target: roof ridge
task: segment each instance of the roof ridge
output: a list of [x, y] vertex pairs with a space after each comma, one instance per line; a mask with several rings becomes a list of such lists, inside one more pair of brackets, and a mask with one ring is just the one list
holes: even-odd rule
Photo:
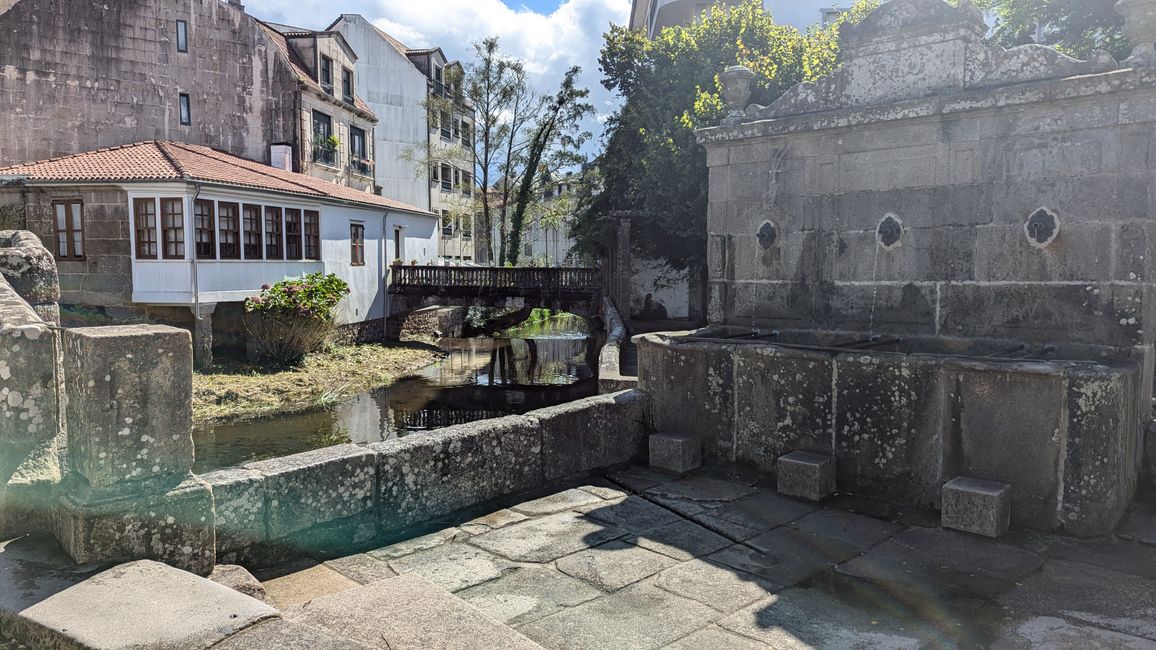
[[157, 140], [153, 142], [157, 148], [177, 173], [180, 177], [188, 179], [191, 175], [188, 172], [172, 154], [167, 148], [168, 141]]
[[[176, 146], [190, 153], [230, 164], [237, 165], [236, 160], [253, 163], [253, 167], [245, 166], [248, 170], [261, 175], [302, 188], [308, 193], [317, 196], [326, 196], [323, 192], [290, 178], [286, 178], [279, 175], [268, 173], [266, 169], [272, 170], [285, 171], [270, 165], [224, 152], [220, 152], [210, 147], [199, 147], [185, 143], [171, 142]], [[208, 156], [205, 152], [197, 149], [203, 149], [226, 156], [235, 160], [221, 160], [212, 156]]]
[[104, 153], [152, 144], [156, 141], [139, 141], [137, 142], [101, 148], [89, 151], [69, 154], [65, 154], [42, 160], [21, 163], [0, 167], [0, 170], [23, 167], [26, 167], [32, 164], [42, 164], [53, 163], [77, 157], [100, 153]]

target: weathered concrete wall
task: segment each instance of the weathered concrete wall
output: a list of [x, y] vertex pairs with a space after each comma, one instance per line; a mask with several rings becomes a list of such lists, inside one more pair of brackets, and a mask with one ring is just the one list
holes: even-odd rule
[[778, 457], [797, 449], [836, 457], [839, 490], [882, 496], [903, 503], [938, 507], [941, 485], [957, 476], [975, 476], [1012, 484], [1013, 522], [1020, 526], [1086, 536], [1109, 535], [1120, 520], [1136, 489], [1139, 473], [1137, 386], [1142, 383], [1140, 363], [1118, 363], [1017, 361], [889, 352], [861, 352], [791, 348], [759, 343], [678, 342], [659, 335], [639, 336], [640, 382], [657, 429], [689, 432], [703, 437], [705, 458], [744, 464], [774, 475]]
[[[296, 143], [295, 100], [298, 82], [286, 59], [276, 51], [254, 19], [219, 0], [20, 0], [0, 13], [0, 42], [4, 43], [5, 58], [0, 68], [0, 166], [152, 139], [172, 139], [215, 147], [260, 161], [268, 160], [268, 145], [279, 142]], [[188, 21], [189, 53], [176, 52], [176, 20]], [[190, 94], [192, 114], [189, 127], [179, 124], [178, 93]]]
[[415, 434], [367, 446], [343, 445], [205, 474], [199, 477], [212, 487], [216, 511], [218, 560], [224, 563], [266, 564], [295, 552], [354, 548], [377, 537], [509, 495], [531, 490], [595, 469], [633, 461], [644, 453], [647, 431], [642, 395], [635, 390], [590, 398], [538, 411]]

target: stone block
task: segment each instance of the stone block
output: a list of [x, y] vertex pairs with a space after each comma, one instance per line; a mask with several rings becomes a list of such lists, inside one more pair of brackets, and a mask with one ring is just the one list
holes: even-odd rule
[[415, 434], [368, 446], [380, 457], [378, 494], [381, 526], [386, 530], [402, 528], [473, 506], [499, 497], [539, 486], [542, 480], [541, 435], [536, 420], [523, 416], [509, 416]]
[[700, 467], [702, 463], [702, 441], [695, 436], [671, 433], [660, 433], [649, 436], [649, 467], [681, 474]]
[[210, 487], [197, 479], [188, 479], [178, 484], [166, 486], [140, 484], [141, 491], [128, 491], [112, 496], [91, 491], [62, 497], [53, 516], [54, 533], [63, 549], [78, 563], [100, 563], [118, 560], [154, 559], [199, 575], [209, 575], [216, 560], [213, 497]]
[[55, 303], [60, 297], [56, 263], [51, 252], [47, 250], [33, 233], [21, 230], [15, 231], [0, 231], [0, 273], [24, 300], [32, 304]]
[[1010, 523], [1011, 507], [1011, 485], [966, 477], [958, 477], [944, 484], [942, 494], [942, 518], [941, 523], [943, 527], [995, 538], [1001, 537], [1006, 531]]
[[266, 526], [267, 508], [265, 493], [264, 476], [259, 472], [242, 469], [227, 469], [200, 475], [200, 479], [209, 485], [213, 493], [216, 515], [216, 542], [218, 557], [226, 561], [238, 560], [232, 554], [269, 539]]
[[550, 481], [633, 461], [641, 456], [645, 447], [644, 418], [644, 395], [636, 389], [622, 392], [592, 397], [531, 412], [527, 415], [536, 419], [541, 433], [541, 463], [544, 480]]
[[13, 446], [12, 452], [23, 451], [55, 437], [59, 431], [58, 418], [56, 336], [47, 325], [4, 279], [0, 276], [0, 445]]
[[65, 382], [69, 397], [67, 408], [70, 454], [73, 468], [95, 488], [111, 486], [119, 482], [140, 480], [155, 476], [187, 474], [195, 459], [191, 434], [191, 340], [187, 331], [157, 324], [68, 329], [64, 334]]
[[20, 612], [25, 627], [37, 629], [36, 639], [27, 639], [34, 647], [103, 648], [206, 648], [258, 622], [278, 616], [274, 608], [226, 587], [159, 563], [145, 560], [117, 566], [51, 596]]
[[836, 477], [835, 470], [835, 458], [803, 451], [795, 451], [780, 457], [777, 463], [777, 490], [782, 495], [798, 497], [817, 502], [835, 492]]
[[244, 469], [258, 472], [264, 476], [269, 539], [274, 540], [324, 524], [340, 523], [355, 517], [373, 517], [375, 504], [377, 454], [358, 445], [346, 444], [245, 465]]

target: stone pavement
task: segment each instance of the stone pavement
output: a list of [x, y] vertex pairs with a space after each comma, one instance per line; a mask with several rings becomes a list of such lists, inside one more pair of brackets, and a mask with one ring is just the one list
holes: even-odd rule
[[793, 648], [1087, 648], [1156, 649], [1156, 512], [1138, 510], [1122, 529], [1118, 539], [1085, 540], [1018, 532], [998, 541], [940, 529], [936, 513], [837, 496], [819, 506], [781, 497], [760, 483], [758, 476], [709, 469], [678, 479], [634, 467], [422, 537], [362, 554], [266, 574], [265, 587], [288, 623], [308, 626], [373, 647], [609, 649]]

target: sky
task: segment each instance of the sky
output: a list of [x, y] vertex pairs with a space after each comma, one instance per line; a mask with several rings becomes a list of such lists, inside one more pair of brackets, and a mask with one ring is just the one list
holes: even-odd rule
[[426, 0], [425, 0], [245, 0], [246, 11], [260, 19], [314, 29], [324, 29], [342, 13], [359, 13], [411, 48], [439, 46], [451, 59], [472, 60], [472, 44], [490, 35], [498, 36], [507, 54], [525, 61], [533, 85], [540, 92], [553, 92], [570, 65], [582, 66], [581, 83], [591, 90], [591, 102], [599, 113], [599, 120], [588, 127], [592, 130], [615, 109], [616, 103], [610, 93], [601, 87], [597, 61], [603, 35], [611, 23], [626, 24], [632, 0]]

